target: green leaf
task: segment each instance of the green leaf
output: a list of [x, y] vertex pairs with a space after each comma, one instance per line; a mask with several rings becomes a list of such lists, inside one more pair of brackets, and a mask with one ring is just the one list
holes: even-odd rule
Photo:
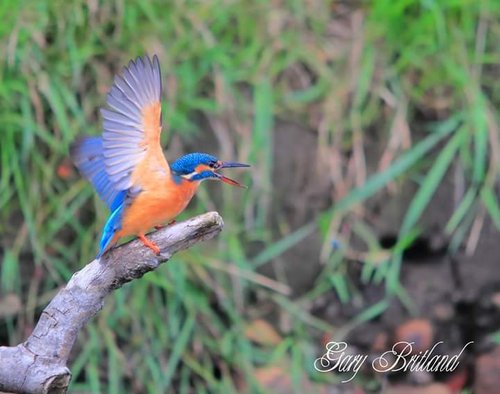
[[[466, 129], [462, 128], [456, 132], [439, 154], [411, 202], [403, 221], [399, 233], [399, 239], [402, 239], [415, 230], [414, 227], [425, 209], [428, 205], [437, 188], [449, 167], [466, 134]], [[400, 269], [402, 252], [396, 253], [393, 258], [387, 279], [389, 292], [393, 292], [398, 290]]]
[[276, 257], [280, 255], [301, 241], [312, 233], [316, 228], [316, 223], [310, 223], [289, 234], [278, 241], [270, 245], [261, 252], [250, 261], [250, 264], [254, 269], [268, 262]]
[[13, 254], [11, 250], [5, 250], [2, 263], [0, 267], [0, 274], [1, 272], [0, 281], [2, 290], [6, 293], [20, 290], [20, 271], [19, 267], [18, 258]]
[[386, 297], [380, 301], [374, 304], [367, 308], [355, 317], [353, 321], [356, 325], [367, 321], [372, 320], [383, 313], [387, 309], [389, 305], [389, 301]]
[[394, 180], [421, 159], [443, 139], [457, 128], [463, 118], [460, 114], [449, 118], [448, 120], [437, 125], [432, 133], [413, 147], [413, 148], [406, 152], [387, 169], [370, 177], [365, 184], [353, 190], [335, 205], [334, 211], [322, 215], [321, 220], [328, 216], [330, 220], [332, 215], [344, 212], [356, 204], [363, 201], [372, 196], [378, 191]]
[[162, 383], [165, 387], [169, 387], [169, 383], [173, 377], [178, 364], [180, 359], [188, 344], [189, 339], [192, 334], [195, 322], [195, 318], [190, 314], [186, 319], [186, 320], [176, 341], [174, 345], [168, 361], [167, 367], [162, 378]]
[[454, 212], [452, 216], [449, 220], [445, 228], [446, 233], [450, 234], [454, 232], [465, 216], [471, 207], [475, 200], [477, 195], [477, 190], [474, 188], [470, 188], [467, 192], [457, 208]]
[[437, 157], [412, 201], [403, 220], [400, 231], [400, 235], [405, 235], [412, 230], [424, 210], [428, 205], [437, 188], [449, 167], [465, 135], [465, 129], [463, 128], [456, 132]]
[[487, 151], [488, 131], [486, 121], [484, 100], [479, 92], [475, 94], [479, 97], [476, 100], [475, 106], [470, 110], [473, 111], [471, 120], [473, 124], [474, 149], [473, 181], [477, 184], [481, 183], [484, 178], [486, 170]]
[[494, 191], [492, 186], [486, 186], [482, 188], [480, 193], [480, 197], [495, 225], [497, 229], [500, 229], [500, 209], [497, 197]]
[[330, 279], [331, 283], [335, 290], [339, 298], [341, 303], [345, 304], [345, 303], [349, 302], [350, 297], [348, 288], [345, 276], [344, 275], [339, 273], [336, 273], [332, 275], [331, 274]]

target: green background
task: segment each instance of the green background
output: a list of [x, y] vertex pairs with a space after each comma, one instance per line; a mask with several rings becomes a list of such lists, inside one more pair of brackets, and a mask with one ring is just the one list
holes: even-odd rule
[[[175, 256], [168, 264], [115, 292], [99, 315], [80, 334], [71, 364], [73, 392], [198, 392], [234, 392], [243, 388], [258, 392], [276, 368], [297, 387], [319, 387], [327, 377], [314, 373], [313, 365], [323, 332], [336, 332], [335, 323], [310, 315], [311, 305], [326, 292], [335, 292], [342, 303], [352, 298], [345, 275], [347, 239], [339, 250], [331, 247], [345, 219], [354, 216], [359, 225], [352, 230], [367, 243], [362, 279], [385, 284], [386, 297], [354, 318], [350, 324], [358, 324], [383, 312], [389, 299], [396, 297], [411, 307], [399, 277], [402, 253], [420, 233], [419, 221], [450, 166], [459, 163], [467, 189], [443, 230], [450, 239], [451, 253], [463, 243], [478, 212], [482, 212], [500, 228], [500, 213], [495, 186], [500, 161], [498, 140], [500, 3], [496, 1], [414, 0], [352, 2], [283, 0], [279, 1], [20, 1], [5, 0], [0, 3], [0, 327], [1, 345], [16, 345], [28, 336], [41, 310], [72, 274], [95, 256], [100, 231], [108, 213], [89, 185], [76, 172], [69, 161], [68, 146], [80, 135], [101, 133], [99, 111], [114, 76], [130, 59], [143, 54], [158, 54], [162, 68], [164, 87], [162, 143], [170, 160], [191, 150], [206, 150], [225, 159], [251, 163], [252, 170], [229, 175], [250, 186], [244, 191], [224, 185], [204, 186], [181, 219], [210, 210], [219, 210], [227, 226], [218, 238]], [[412, 182], [417, 188], [395, 233], [398, 239], [390, 249], [383, 249], [360, 207], [391, 185]], [[322, 243], [303, 263], [316, 265], [320, 276], [299, 294], [275, 271], [276, 282], [269, 282], [257, 271], [314, 233]], [[327, 185], [326, 204], [299, 223], [289, 216], [275, 186], [278, 176], [293, 182], [302, 177], [323, 179]], [[304, 136], [314, 134], [317, 144], [307, 160], [291, 152], [291, 163], [280, 175], [275, 172], [284, 156], [276, 156], [275, 129], [284, 120], [298, 124]], [[390, 154], [385, 168], [367, 168], [363, 157], [375, 135], [382, 151], [373, 152], [379, 159], [388, 146]], [[308, 207], [305, 189], [296, 199]], [[259, 327], [265, 317], [272, 325]]]

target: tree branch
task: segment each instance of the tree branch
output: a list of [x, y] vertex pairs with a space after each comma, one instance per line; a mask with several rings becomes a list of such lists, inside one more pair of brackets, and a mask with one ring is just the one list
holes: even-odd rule
[[95, 260], [73, 275], [65, 287], [59, 291], [42, 313], [38, 322], [31, 335], [25, 342], [14, 347], [0, 347], [0, 391], [24, 393], [65, 393], [71, 380], [71, 373], [66, 364], [80, 329], [101, 310], [106, 296], [129, 281], [142, 277], [146, 273], [157, 268], [160, 264], [167, 261], [175, 252], [185, 249], [198, 242], [212, 238], [220, 232], [223, 226], [222, 218], [215, 212], [210, 212], [160, 230], [148, 236], [153, 241], [161, 248], [161, 254], [157, 257], [139, 241], [134, 240], [107, 253], [99, 260]]

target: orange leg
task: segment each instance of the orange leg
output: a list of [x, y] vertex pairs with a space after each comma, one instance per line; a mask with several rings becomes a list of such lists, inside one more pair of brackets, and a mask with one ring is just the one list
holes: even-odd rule
[[145, 234], [139, 234], [138, 237], [142, 242], [143, 244], [152, 250], [155, 254], [159, 255], [160, 253], [161, 252], [159, 247], [153, 242], [147, 239], [144, 235]]

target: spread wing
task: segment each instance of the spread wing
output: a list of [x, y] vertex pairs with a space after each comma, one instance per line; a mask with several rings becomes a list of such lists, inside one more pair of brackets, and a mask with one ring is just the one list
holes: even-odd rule
[[99, 137], [87, 137], [79, 140], [71, 146], [71, 155], [75, 164], [83, 175], [90, 181], [101, 198], [112, 211], [113, 209], [113, 203], [120, 191], [114, 188], [112, 183], [111, 183], [105, 170], [102, 139]]
[[148, 56], [129, 61], [128, 67], [124, 67], [122, 76], [116, 76], [112, 87], [107, 97], [107, 103], [110, 109], [101, 109], [103, 120], [103, 159], [106, 173], [115, 190], [125, 190], [130, 188], [138, 178], [145, 175], [144, 171], [150, 168], [160, 169], [166, 174], [170, 173], [168, 164], [163, 154], [160, 144], [161, 122], [161, 95], [162, 91], [160, 66], [156, 55], [151, 62]]

